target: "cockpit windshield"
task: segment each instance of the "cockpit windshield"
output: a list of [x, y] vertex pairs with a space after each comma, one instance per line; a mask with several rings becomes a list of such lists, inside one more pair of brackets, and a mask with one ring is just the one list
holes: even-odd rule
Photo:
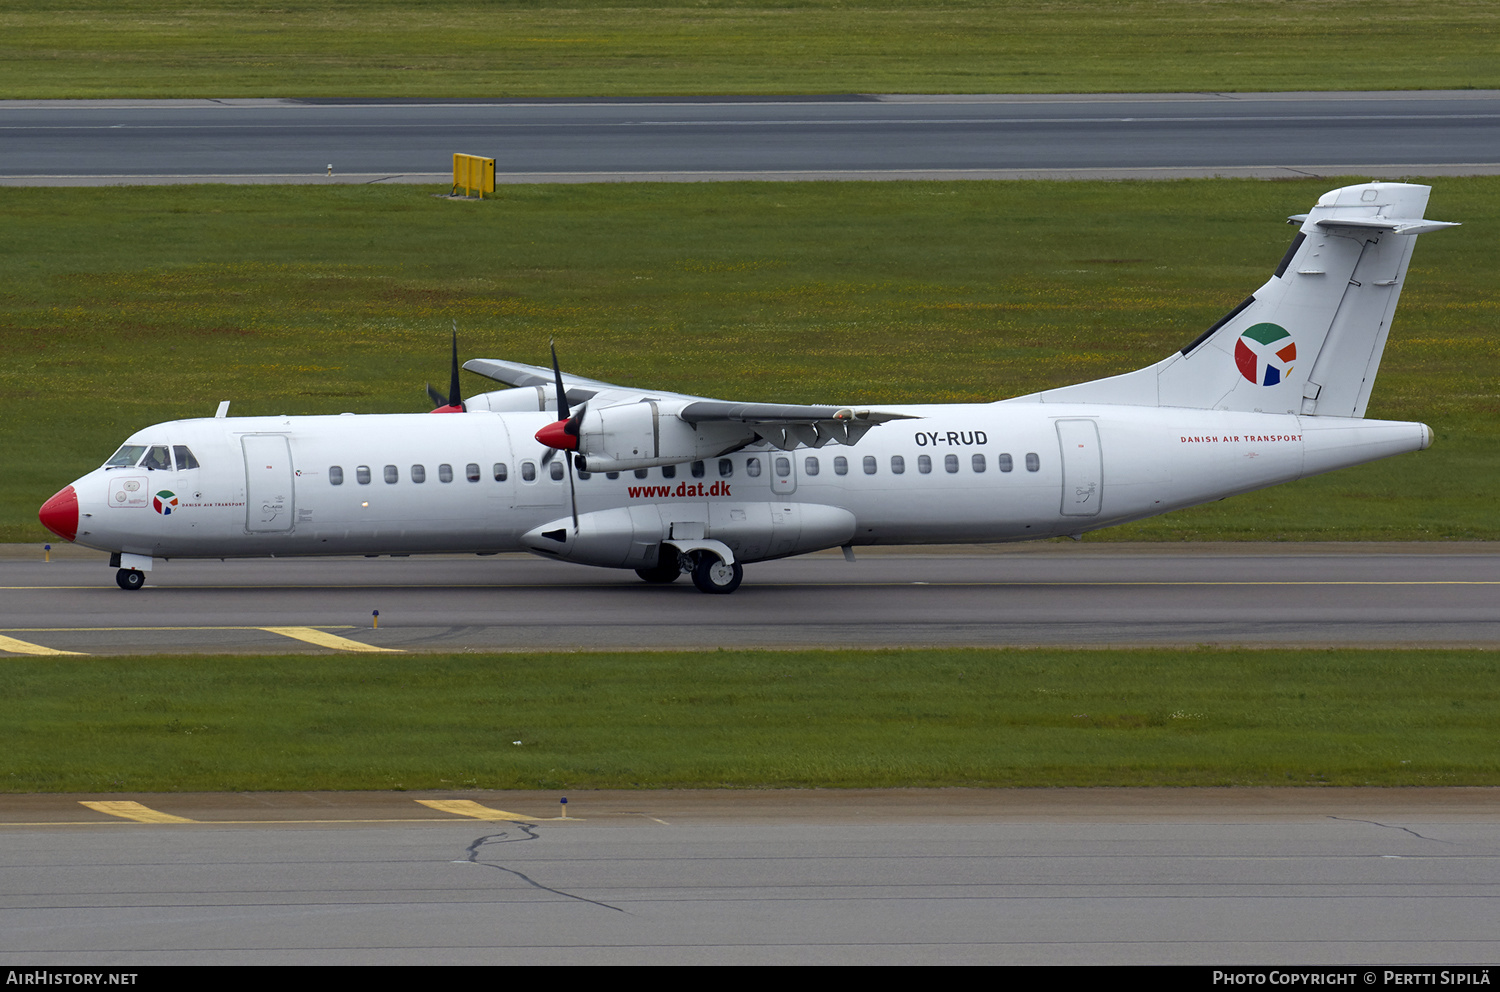
[[124, 445], [105, 463], [105, 467], [125, 467], [134, 466], [146, 450], [146, 445], [128, 444]]
[[157, 471], [172, 471], [175, 467], [178, 471], [200, 468], [199, 462], [189, 448], [184, 445], [169, 446], [164, 444], [148, 445], [126, 443], [105, 464], [104, 468], [121, 467], [136, 467]]

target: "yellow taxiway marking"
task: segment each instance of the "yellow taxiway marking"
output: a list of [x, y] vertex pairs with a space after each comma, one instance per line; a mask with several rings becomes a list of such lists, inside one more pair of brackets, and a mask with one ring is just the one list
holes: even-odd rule
[[157, 811], [133, 801], [80, 801], [81, 805], [109, 815], [145, 823], [194, 823], [194, 820]]
[[399, 649], [387, 648], [368, 644], [322, 631], [311, 627], [265, 627], [255, 628], [320, 646], [341, 650], [364, 652], [386, 652], [401, 653]]
[[75, 655], [82, 655], [82, 652], [67, 651], [47, 647], [11, 637], [0, 635], [0, 651], [29, 655], [50, 656]]
[[472, 800], [415, 800], [421, 804], [442, 812], [484, 820], [533, 821], [546, 818], [529, 817], [518, 814], [490, 808]]

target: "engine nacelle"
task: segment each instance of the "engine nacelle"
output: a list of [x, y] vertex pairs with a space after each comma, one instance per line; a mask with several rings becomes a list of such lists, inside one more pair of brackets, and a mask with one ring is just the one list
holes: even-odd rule
[[715, 423], [697, 427], [680, 419], [673, 408], [665, 409], [662, 401], [648, 400], [599, 408], [588, 407], [581, 420], [576, 451], [583, 459], [582, 469], [591, 472], [605, 472], [641, 469], [713, 457], [737, 449], [755, 438], [743, 424]]
[[710, 539], [724, 543], [740, 562], [784, 557], [844, 545], [852, 539], [857, 522], [850, 510], [826, 505], [785, 502], [717, 502], [703, 500], [670, 504], [650, 503], [579, 514], [577, 532], [568, 516], [533, 529], [521, 537], [521, 545], [538, 555], [584, 564], [618, 568], [650, 568], [659, 564], [663, 540]]

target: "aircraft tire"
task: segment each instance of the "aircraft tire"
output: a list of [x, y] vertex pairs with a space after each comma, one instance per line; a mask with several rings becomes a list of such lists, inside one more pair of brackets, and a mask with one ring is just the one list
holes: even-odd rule
[[675, 560], [669, 564], [665, 563], [649, 568], [636, 569], [636, 574], [647, 583], [660, 584], [670, 583], [679, 578], [682, 573]]
[[118, 569], [116, 576], [116, 581], [120, 588], [126, 590], [137, 590], [143, 587], [145, 580], [144, 572], [134, 569]]
[[718, 557], [710, 553], [704, 553], [699, 555], [692, 574], [694, 583], [701, 592], [715, 594], [728, 594], [734, 592], [739, 586], [743, 578], [743, 567], [737, 562], [727, 565]]

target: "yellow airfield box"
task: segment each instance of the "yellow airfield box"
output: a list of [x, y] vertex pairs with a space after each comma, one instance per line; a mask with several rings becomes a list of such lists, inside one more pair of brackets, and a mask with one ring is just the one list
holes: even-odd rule
[[495, 159], [456, 153], [453, 157], [453, 182], [452, 195], [456, 195], [461, 186], [464, 190], [467, 197], [472, 190], [477, 191], [482, 199], [484, 193], [493, 193], [495, 189]]

